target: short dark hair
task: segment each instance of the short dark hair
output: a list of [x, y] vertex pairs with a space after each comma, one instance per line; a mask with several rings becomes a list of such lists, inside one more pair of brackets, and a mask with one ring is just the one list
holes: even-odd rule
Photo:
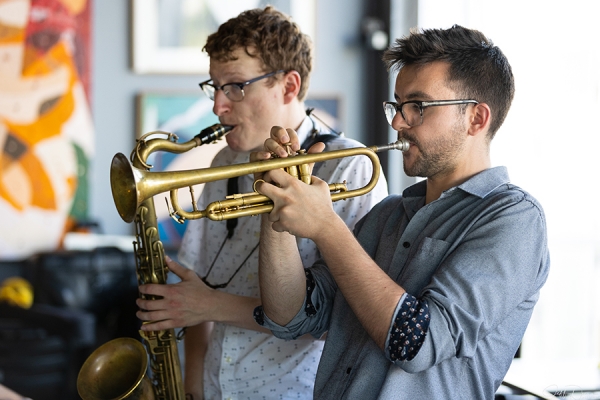
[[400, 70], [403, 66], [427, 64], [436, 61], [443, 61], [450, 64], [449, 73], [447, 78], [449, 86], [454, 88], [461, 97], [472, 99], [488, 104], [491, 110], [491, 119], [489, 131], [490, 141], [504, 121], [514, 97], [515, 86], [511, 66], [502, 51], [489, 39], [479, 31], [455, 25], [448, 29], [432, 29], [412, 30], [408, 36], [396, 40], [394, 44], [384, 52], [383, 60], [389, 70]]
[[259, 58], [264, 65], [266, 72], [282, 70], [289, 71], [294, 70], [298, 72], [301, 78], [301, 85], [298, 97], [302, 101], [307, 93], [312, 65], [312, 43], [308, 35], [302, 33], [298, 25], [292, 21], [290, 17], [270, 6], [263, 9], [253, 9], [245, 11], [222, 24], [217, 31], [209, 36], [203, 50], [207, 52], [210, 58], [220, 61], [230, 61], [234, 60], [232, 52], [239, 48], [243, 48], [249, 56]]

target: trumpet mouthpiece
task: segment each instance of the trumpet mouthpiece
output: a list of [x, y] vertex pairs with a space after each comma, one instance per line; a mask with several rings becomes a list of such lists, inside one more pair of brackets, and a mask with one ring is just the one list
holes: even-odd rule
[[399, 138], [394, 144], [396, 147], [394, 148], [403, 152], [408, 150], [410, 146], [410, 145], [409, 141], [403, 138]]
[[379, 146], [374, 146], [375, 151], [378, 152], [386, 151], [391, 150], [399, 150], [403, 152], [407, 151], [409, 149], [410, 145], [409, 141], [403, 138], [399, 138], [396, 142], [385, 145]]

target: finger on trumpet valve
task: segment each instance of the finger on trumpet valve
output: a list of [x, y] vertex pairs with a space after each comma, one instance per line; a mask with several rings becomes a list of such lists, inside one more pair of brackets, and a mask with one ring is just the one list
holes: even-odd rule
[[291, 147], [291, 143], [290, 142], [282, 144], [286, 150], [288, 155], [288, 156], [293, 155], [294, 155], [294, 153]]

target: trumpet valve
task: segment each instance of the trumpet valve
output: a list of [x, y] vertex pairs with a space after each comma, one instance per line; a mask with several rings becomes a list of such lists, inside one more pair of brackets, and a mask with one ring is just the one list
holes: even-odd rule
[[289, 157], [290, 156], [295, 155], [293, 151], [292, 152], [291, 143], [290, 142], [283, 144], [283, 145], [287, 152]]
[[340, 192], [344, 192], [348, 191], [347, 186], [347, 181], [345, 181], [341, 183], [333, 183], [329, 185], [329, 188], [331, 193]]
[[298, 178], [302, 181], [307, 184], [311, 184], [311, 171], [308, 164], [302, 164], [298, 165]]

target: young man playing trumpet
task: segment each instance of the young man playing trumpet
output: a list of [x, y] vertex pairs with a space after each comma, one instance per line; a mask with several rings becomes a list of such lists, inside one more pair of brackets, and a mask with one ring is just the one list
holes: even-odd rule
[[[427, 178], [405, 190], [402, 196], [390, 196], [371, 210], [351, 232], [332, 211], [325, 183], [314, 177], [311, 185], [295, 182], [277, 170], [267, 172], [256, 188], [275, 202], [273, 212], [263, 216], [260, 257], [261, 308], [256, 309], [256, 320], [282, 338], [291, 339], [310, 333], [316, 337], [328, 333], [315, 384], [315, 399], [492, 399], [512, 361], [549, 272], [546, 221], [540, 204], [527, 192], [509, 182], [506, 167], [491, 167], [490, 143], [503, 122], [514, 96], [514, 81], [510, 65], [501, 50], [479, 31], [458, 27], [414, 31], [391, 47], [383, 56], [389, 68], [399, 69], [395, 87], [395, 101], [383, 103], [388, 121], [411, 146], [402, 156], [406, 174]], [[265, 146], [268, 151], [254, 154], [253, 159], [270, 158], [270, 151], [284, 158], [283, 142], [298, 148], [298, 139], [294, 130], [275, 127]], [[295, 236], [314, 239], [324, 258], [308, 269], [295, 249]]]
[[[312, 398], [315, 375], [324, 342], [308, 336], [292, 342], [276, 338], [252, 319], [253, 310], [259, 303], [258, 260], [260, 236], [260, 215], [227, 222], [215, 222], [205, 219], [190, 221], [178, 258], [189, 270], [169, 260], [168, 267], [183, 281], [169, 285], [145, 285], [140, 287], [141, 293], [162, 296], [162, 300], [138, 300], [138, 317], [144, 321], [159, 321], [145, 324], [142, 329], [155, 330], [188, 326], [185, 338], [185, 390], [196, 399]], [[314, 118], [307, 115], [303, 102], [307, 93], [312, 63], [312, 50], [310, 41], [289, 18], [271, 7], [247, 11], [223, 24], [207, 41], [205, 48], [210, 58], [210, 79], [199, 85], [214, 102], [213, 110], [223, 125], [234, 126], [226, 137], [228, 146], [215, 157], [212, 167], [249, 162], [250, 151], [262, 150], [272, 125], [294, 126], [302, 143], [327, 139], [328, 150], [363, 146], [358, 142], [340, 136], [327, 134]], [[351, 157], [321, 162], [313, 172], [326, 182], [335, 183], [346, 181], [349, 188], [363, 186], [371, 179], [372, 165], [367, 157]], [[387, 195], [386, 179], [381, 176], [376, 188], [367, 195], [333, 203], [336, 214], [351, 228], [374, 205]], [[237, 179], [207, 183], [198, 202], [199, 209], [203, 209], [211, 202], [224, 199], [228, 194], [253, 193], [253, 176], [242, 176]], [[314, 243], [306, 238], [294, 242], [299, 255], [308, 266], [320, 257]]]

